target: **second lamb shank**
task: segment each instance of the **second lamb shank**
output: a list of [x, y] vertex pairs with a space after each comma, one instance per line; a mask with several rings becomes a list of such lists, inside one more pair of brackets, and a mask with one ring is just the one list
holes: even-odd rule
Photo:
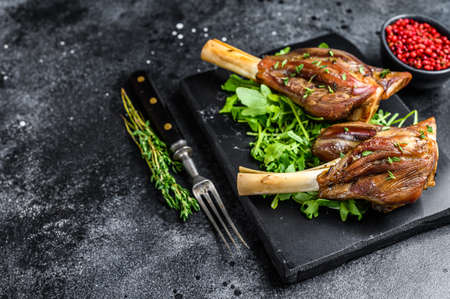
[[438, 159], [438, 148], [436, 140], [436, 124], [433, 117], [416, 125], [405, 128], [390, 128], [386, 130], [380, 130], [371, 137], [352, 145], [353, 147], [341, 158], [317, 168], [291, 173], [277, 173], [257, 172], [242, 168], [238, 176], [238, 190], [240, 195], [291, 193], [295, 192], [318, 191], [318, 197], [336, 200], [361, 199], [369, 201], [375, 209], [387, 212], [405, 204], [413, 202], [419, 198], [423, 189], [434, 186], [434, 180]]
[[408, 84], [412, 77], [409, 72], [392, 72], [367, 65], [349, 53], [337, 49], [319, 48], [307, 48], [297, 49], [287, 54], [275, 56], [266, 56], [262, 59], [244, 52], [218, 40], [210, 40], [204, 45], [201, 55], [202, 59], [234, 72], [245, 77], [265, 84], [273, 89], [285, 94], [306, 110], [309, 114], [333, 121], [338, 120], [369, 121], [378, 108], [381, 99], [387, 99]]

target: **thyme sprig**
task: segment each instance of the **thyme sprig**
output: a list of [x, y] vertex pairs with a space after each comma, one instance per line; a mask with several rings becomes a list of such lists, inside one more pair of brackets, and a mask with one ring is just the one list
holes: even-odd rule
[[176, 173], [182, 169], [182, 163], [172, 160], [166, 144], [159, 139], [150, 126], [148, 121], [145, 121], [141, 113], [136, 110], [123, 88], [121, 91], [122, 102], [128, 117], [122, 116], [127, 131], [140, 150], [142, 156], [145, 160], [151, 172], [150, 180], [161, 193], [169, 207], [179, 211], [181, 219], [184, 221], [195, 211], [199, 210], [198, 202], [193, 198], [188, 190], [177, 183], [171, 172]]

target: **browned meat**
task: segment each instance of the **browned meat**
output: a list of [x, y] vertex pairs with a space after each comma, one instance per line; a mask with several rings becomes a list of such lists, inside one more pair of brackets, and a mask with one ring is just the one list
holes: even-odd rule
[[312, 150], [313, 154], [323, 161], [327, 162], [335, 159], [346, 153], [358, 145], [362, 141], [366, 140], [374, 136], [377, 132], [382, 130], [382, 126], [373, 125], [368, 123], [360, 122], [351, 122], [347, 123], [342, 123], [333, 125], [322, 131], [321, 133], [314, 143]]
[[[423, 189], [434, 185], [434, 175], [436, 170], [438, 158], [438, 149], [436, 139], [436, 125], [434, 117], [415, 125], [405, 128], [393, 128], [384, 131], [380, 130], [373, 137], [361, 142], [350, 151], [334, 166], [319, 175], [317, 179], [319, 186], [319, 196], [323, 198], [340, 200], [357, 199], [364, 199], [372, 202], [375, 208], [386, 212], [405, 204], [413, 202], [419, 198]], [[366, 136], [373, 133], [363, 134], [361, 135]]]
[[[347, 123], [341, 123], [333, 125], [323, 130], [314, 143], [312, 150], [313, 154], [318, 157], [322, 161], [327, 162], [338, 158], [358, 145], [359, 143], [372, 137], [378, 132], [389, 128], [362, 122], [349, 122]], [[411, 128], [418, 127], [422, 127], [423, 123], [427, 124], [429, 120], [422, 122], [420, 122]], [[399, 128], [391, 127], [390, 130], [399, 130]]]
[[405, 72], [401, 73], [397, 72], [382, 75], [382, 69], [367, 65], [349, 53], [334, 49], [312, 48], [305, 48], [295, 50], [285, 55], [264, 57], [258, 64], [257, 80], [288, 96], [312, 115], [322, 117], [328, 120], [337, 120], [344, 119], [368, 122], [378, 108], [380, 100], [387, 98], [408, 84], [412, 77], [410, 73]]

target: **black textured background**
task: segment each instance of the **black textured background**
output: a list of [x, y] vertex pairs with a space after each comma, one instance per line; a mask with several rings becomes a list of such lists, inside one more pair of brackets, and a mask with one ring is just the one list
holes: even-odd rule
[[[149, 182], [148, 170], [125, 132], [120, 116], [122, 111], [118, 89], [128, 73], [139, 68], [147, 69], [165, 96], [173, 95], [178, 87], [178, 80], [187, 75], [212, 68], [198, 59], [203, 42], [212, 37], [226, 38], [228, 43], [255, 53], [305, 39], [327, 31], [339, 32], [356, 44], [370, 59], [368, 63], [379, 64], [379, 29], [384, 20], [393, 15], [407, 12], [420, 13], [436, 18], [448, 26], [450, 1], [225, 1], [80, 1], [2, 0], [0, 4], [0, 294], [2, 298], [37, 297], [191, 298], [256, 297], [422, 297], [447, 298], [450, 284], [450, 227], [444, 227], [412, 238], [349, 263], [325, 274], [296, 285], [282, 286], [238, 201], [228, 192], [226, 182], [191, 121], [186, 119], [182, 123], [189, 142], [200, 144], [194, 148], [203, 174], [213, 178], [226, 198], [226, 205], [252, 247], [231, 258], [214, 234], [203, 214], [198, 213], [186, 223], [180, 222], [176, 213], [165, 206]], [[434, 115], [438, 122], [438, 133], [441, 150], [450, 156], [449, 83], [444, 88], [423, 92], [407, 89], [399, 93], [411, 109], [419, 109], [422, 119]], [[183, 116], [183, 106], [180, 102], [176, 115]], [[183, 23], [183, 29], [176, 29], [177, 23]]]

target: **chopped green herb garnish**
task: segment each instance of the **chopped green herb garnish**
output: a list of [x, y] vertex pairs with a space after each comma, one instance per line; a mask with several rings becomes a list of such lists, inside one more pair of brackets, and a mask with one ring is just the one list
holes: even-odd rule
[[326, 68], [323, 70], [327, 73], [329, 73], [329, 69], [327, 68]]
[[344, 72], [341, 76], [344, 81], [347, 79], [345, 78], [347, 78], [345, 73]]
[[327, 67], [327, 65], [321, 65], [320, 68], [322, 68], [322, 69]]
[[303, 68], [304, 68], [304, 64], [301, 64], [299, 65], [295, 68], [297, 73], [300, 73]]
[[386, 131], [390, 129], [391, 128], [387, 126], [383, 126], [382, 129], [382, 131]]
[[387, 159], [389, 164], [393, 164], [393, 162], [397, 162], [401, 161], [401, 159], [397, 157], [388, 157]]
[[311, 83], [312, 81], [316, 76], [316, 74], [312, 75], [308, 81], [308, 83]]
[[327, 86], [323, 85], [318, 85], [319, 88], [325, 88]]
[[309, 95], [313, 93], [313, 89], [311, 89], [307, 87], [305, 87], [305, 91], [306, 89], [304, 96], [303, 94], [303, 98], [307, 98]]
[[290, 52], [291, 48], [290, 47], [286, 47], [282, 49], [278, 52], [273, 55], [277, 56], [284, 55], [284, 54], [288, 54]]
[[404, 153], [404, 149], [402, 147], [399, 143], [395, 143], [394, 146], [395, 146], [403, 153]]
[[359, 67], [359, 72], [364, 75], [365, 73], [364, 67], [362, 66]]
[[333, 94], [334, 92], [332, 88], [328, 85], [328, 87], [327, 85], [329, 93]]
[[350, 130], [346, 127], [344, 127], [344, 131], [347, 132]]
[[418, 131], [421, 133], [420, 136], [421, 139], [426, 139], [426, 137], [424, 131]]
[[323, 42], [319, 44], [318, 47], [319, 48], [329, 48], [328, 44], [324, 42]]
[[309, 58], [310, 56], [310, 54], [308, 53], [304, 53], [303, 56], [303, 58]]
[[329, 55], [333, 57], [334, 55], [333, 51], [331, 49], [329, 52]]
[[431, 126], [427, 125], [427, 131], [431, 133], [433, 132], [433, 128]]
[[320, 62], [317, 60], [311, 62], [312, 64], [316, 64]]
[[341, 152], [340, 153], [340, 158], [346, 157], [345, 156], [345, 154]]
[[383, 69], [383, 71], [379, 73], [381, 74], [379, 75], [381, 78], [385, 78], [387, 74], [388, 75], [390, 72], [390, 70], [388, 69]]
[[282, 78], [282, 79], [284, 83], [284, 85], [288, 85], [289, 81], [289, 77], [284, 77], [286, 78]]
[[295, 77], [296, 75], [296, 73], [290, 73], [289, 76], [291, 77]]
[[274, 66], [274, 69], [278, 69], [279, 65], [279, 61], [277, 61]]
[[364, 151], [362, 152], [362, 156], [365, 157], [373, 153], [373, 151], [365, 150], [367, 151]]
[[388, 169], [387, 173], [388, 171], [388, 178], [387, 176], [386, 180], [391, 180], [396, 178], [394, 174], [390, 171]]
[[281, 64], [282, 69], [286, 64], [287, 62], [287, 59], [284, 59]]

